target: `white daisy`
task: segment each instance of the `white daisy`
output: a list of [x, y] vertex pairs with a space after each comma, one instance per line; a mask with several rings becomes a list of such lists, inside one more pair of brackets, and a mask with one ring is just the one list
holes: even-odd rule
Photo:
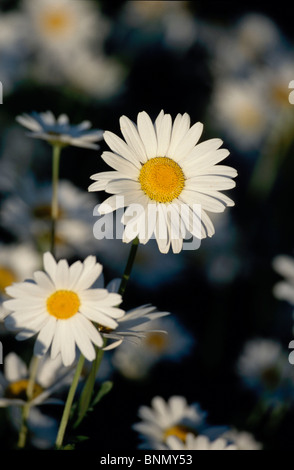
[[66, 114], [62, 114], [56, 119], [51, 111], [41, 112], [42, 113], [32, 112], [30, 115], [25, 113], [16, 117], [16, 120], [22, 125], [30, 130], [29, 136], [47, 141], [52, 145], [58, 145], [63, 147], [68, 145], [92, 149], [98, 149], [99, 147], [95, 142], [102, 140], [103, 131], [99, 130], [91, 129], [91, 123], [88, 121], [84, 121], [77, 125], [70, 124], [68, 116]]
[[167, 402], [160, 396], [157, 396], [152, 399], [151, 408], [142, 405], [139, 409], [138, 414], [142, 421], [133, 425], [133, 429], [139, 433], [142, 440], [141, 448], [154, 449], [160, 449], [165, 448], [167, 440], [169, 436], [175, 436], [184, 442], [189, 432], [194, 435], [198, 435], [205, 425], [205, 419], [206, 415], [197, 404], [189, 405], [184, 397], [180, 396], [171, 396]]
[[[112, 195], [98, 209], [100, 214], [110, 213], [122, 207], [127, 207], [122, 220], [126, 226], [123, 235], [123, 241], [128, 242], [138, 237], [141, 243], [146, 243], [154, 234], [160, 251], [166, 253], [172, 245], [173, 252], [177, 253], [181, 251], [187, 232], [199, 239], [214, 235], [214, 227], [206, 211], [215, 212], [223, 212], [225, 207], [234, 205], [233, 201], [220, 191], [233, 188], [236, 183], [232, 180], [237, 174], [236, 170], [230, 167], [216, 164], [225, 159], [229, 154], [228, 150], [219, 148], [223, 142], [219, 139], [213, 139], [197, 144], [204, 126], [199, 122], [190, 127], [190, 118], [188, 114], [178, 114], [173, 124], [171, 116], [160, 111], [154, 125], [146, 112], [138, 113], [137, 126], [124, 115], [120, 120], [121, 130], [126, 142], [108, 130], [103, 137], [113, 152], [103, 152], [102, 157], [115, 171], [98, 173], [91, 177], [95, 182], [89, 186], [89, 191], [97, 191], [104, 190]], [[201, 218], [199, 211], [201, 206]]]
[[273, 263], [274, 268], [277, 273], [284, 277], [284, 280], [279, 281], [274, 287], [273, 291], [276, 298], [287, 301], [293, 306], [294, 304], [294, 258], [286, 255], [279, 255], [274, 258]]
[[215, 450], [217, 451], [222, 450], [239, 450], [236, 445], [230, 444], [228, 440], [222, 437], [216, 439], [212, 441], [206, 436], [200, 435], [201, 436], [196, 436], [192, 434], [187, 434], [186, 438], [184, 442], [175, 436], [168, 437], [167, 442], [167, 449], [172, 450], [206, 450], [210, 451]]
[[[70, 385], [73, 374], [72, 370], [64, 367], [59, 356], [53, 360], [47, 355], [42, 357], [38, 365], [31, 403], [31, 406], [35, 406], [48, 403], [60, 403], [60, 400], [50, 398], [53, 392], [61, 391], [65, 387]], [[12, 352], [5, 357], [4, 364], [4, 372], [0, 372], [0, 407], [19, 406], [25, 405], [27, 401], [26, 392], [29, 379], [29, 369], [24, 361], [16, 353]]]
[[57, 263], [51, 254], [48, 252], [44, 254], [44, 271], [38, 271], [34, 273], [34, 283], [30, 282], [17, 283], [7, 288], [7, 293], [13, 298], [3, 303], [5, 307], [12, 312], [4, 319], [8, 329], [19, 331], [16, 338], [22, 340], [29, 338], [38, 333], [33, 353], [38, 356], [44, 355], [51, 345], [51, 358], [56, 357], [60, 352], [65, 366], [72, 365], [75, 358], [75, 352], [76, 346], [88, 360], [93, 361], [96, 355], [94, 344], [99, 347], [103, 347], [103, 339], [97, 328], [92, 322], [113, 329], [117, 327], [116, 319], [121, 317], [125, 312], [117, 307], [121, 302], [121, 295], [114, 293], [109, 293], [106, 289], [90, 288], [102, 273], [102, 266], [96, 260], [95, 256], [88, 256], [84, 262], [77, 261], [69, 267], [67, 261], [63, 259]]

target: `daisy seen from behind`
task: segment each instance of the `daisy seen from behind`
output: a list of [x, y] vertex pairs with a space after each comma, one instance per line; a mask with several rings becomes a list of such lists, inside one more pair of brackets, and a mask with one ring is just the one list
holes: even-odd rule
[[88, 121], [84, 121], [76, 125], [70, 124], [68, 116], [66, 114], [62, 114], [56, 118], [51, 111], [37, 113], [36, 111], [29, 114], [25, 113], [16, 117], [16, 121], [31, 131], [28, 135], [31, 137], [41, 139], [47, 141], [49, 144], [64, 147], [69, 145], [79, 147], [93, 149], [98, 149], [99, 147], [95, 142], [102, 140], [103, 131], [94, 129], [90, 129], [92, 124]]
[[117, 307], [122, 301], [120, 294], [110, 293], [105, 289], [97, 288], [91, 288], [102, 272], [102, 265], [96, 262], [95, 256], [88, 256], [83, 262], [77, 261], [69, 266], [66, 260], [62, 259], [57, 263], [51, 253], [47, 252], [44, 256], [44, 271], [38, 271], [34, 273], [34, 282], [24, 282], [13, 284], [7, 288], [7, 294], [12, 298], [3, 304], [10, 312], [5, 321], [6, 328], [18, 331], [15, 339], [24, 340], [37, 334], [34, 350], [35, 356], [43, 356], [51, 346], [51, 357], [55, 358], [60, 352], [64, 366], [70, 366], [75, 360], [77, 347], [85, 358], [92, 362], [96, 356], [95, 345], [101, 348], [103, 344], [103, 339], [98, 329], [98, 325], [113, 329], [118, 325], [116, 319], [120, 318], [125, 312]]
[[99, 214], [107, 214], [126, 206], [122, 221], [125, 226], [123, 237], [124, 243], [138, 238], [143, 245], [155, 236], [160, 252], [167, 253], [171, 246], [174, 253], [182, 251], [184, 239], [189, 233], [199, 239], [214, 235], [214, 226], [207, 212], [223, 212], [227, 206], [233, 206], [234, 202], [220, 191], [233, 188], [236, 183], [232, 180], [238, 173], [231, 166], [215, 165], [230, 155], [228, 150], [220, 148], [222, 144], [222, 139], [211, 139], [198, 144], [204, 126], [199, 121], [190, 128], [190, 116], [186, 113], [182, 115], [178, 114], [173, 123], [171, 116], [161, 111], [153, 124], [147, 112], [139, 112], [136, 125], [124, 115], [120, 119], [120, 127], [125, 141], [108, 130], [102, 136], [112, 151], [104, 151], [101, 158], [116, 171], [101, 172], [90, 176], [95, 182], [89, 186], [89, 191], [97, 191], [104, 190], [112, 195], [99, 206]]

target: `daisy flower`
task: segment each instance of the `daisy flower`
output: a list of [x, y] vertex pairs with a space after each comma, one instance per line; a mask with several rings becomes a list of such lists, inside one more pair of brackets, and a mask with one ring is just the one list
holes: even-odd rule
[[239, 450], [236, 445], [229, 443], [227, 439], [221, 437], [213, 441], [212, 441], [206, 436], [201, 435], [199, 436], [195, 436], [192, 434], [188, 434], [184, 442], [178, 438], [174, 436], [170, 436], [167, 440], [167, 448], [170, 450], [206, 450], [210, 451], [215, 450], [217, 451], [222, 450]]
[[138, 414], [142, 421], [133, 425], [133, 429], [139, 433], [142, 440], [141, 448], [146, 449], [160, 449], [165, 448], [167, 440], [169, 436], [175, 436], [184, 442], [189, 432], [196, 436], [204, 428], [205, 424], [206, 413], [202, 411], [197, 404], [189, 405], [184, 397], [180, 396], [171, 396], [167, 402], [160, 396], [157, 396], [152, 399], [151, 408], [142, 405], [139, 409]]
[[31, 131], [28, 135], [31, 137], [41, 139], [47, 141], [49, 144], [64, 147], [69, 145], [79, 147], [93, 149], [99, 149], [99, 145], [93, 143], [102, 140], [103, 132], [100, 130], [90, 129], [91, 125], [90, 121], [84, 121], [77, 125], [70, 124], [68, 116], [65, 114], [61, 114], [57, 119], [51, 111], [41, 112], [42, 113], [32, 112], [30, 115], [25, 113], [16, 117], [16, 121]]
[[91, 288], [102, 272], [102, 265], [96, 262], [95, 256], [88, 256], [84, 262], [77, 261], [69, 267], [65, 259], [56, 262], [53, 256], [48, 252], [44, 254], [44, 271], [38, 271], [34, 273], [34, 282], [23, 282], [14, 284], [5, 290], [12, 299], [6, 301], [3, 306], [11, 311], [5, 320], [6, 328], [18, 331], [16, 338], [22, 340], [29, 338], [38, 333], [34, 348], [34, 355], [43, 356], [51, 346], [51, 357], [55, 358], [60, 352], [65, 367], [71, 365], [75, 359], [75, 352], [76, 346], [89, 361], [93, 361], [96, 355], [94, 346], [103, 347], [103, 339], [98, 329], [92, 322], [104, 327], [115, 329], [118, 325], [116, 319], [121, 317], [125, 313], [118, 306], [121, 302], [121, 295], [114, 293], [110, 293], [105, 289]]
[[274, 258], [273, 263], [274, 268], [277, 273], [284, 277], [284, 280], [279, 281], [274, 287], [273, 293], [277, 299], [288, 301], [293, 307], [294, 303], [294, 260], [292, 257], [285, 255], [279, 255]]
[[[135, 308], [126, 312], [122, 317], [118, 319], [118, 325], [114, 332], [109, 329], [101, 328], [100, 331], [107, 340], [111, 339], [115, 341], [104, 348], [106, 350], [115, 348], [122, 344], [125, 340], [129, 340], [133, 343], [137, 344], [139, 340], [145, 337], [148, 333], [155, 332], [166, 333], [160, 330], [150, 329], [149, 324], [157, 319], [171, 314], [168, 312], [161, 312], [157, 311], [156, 307], [149, 305], [143, 305], [143, 306]], [[121, 279], [113, 279], [107, 286], [107, 290], [110, 292], [118, 292], [120, 287]]]
[[[63, 387], [67, 387], [71, 382], [73, 371], [63, 366], [60, 356], [53, 360], [47, 355], [42, 357], [39, 363], [36, 375], [36, 379], [33, 391], [33, 396], [31, 402], [31, 406], [35, 406], [48, 403], [60, 403], [60, 400], [50, 398], [53, 392], [60, 391]], [[24, 361], [16, 353], [12, 352], [4, 358], [4, 369], [3, 374], [0, 370], [0, 407], [19, 406], [25, 406], [27, 399], [26, 394], [29, 378], [29, 369]]]
[[104, 134], [104, 139], [113, 152], [106, 151], [102, 155], [103, 160], [116, 170], [92, 175], [91, 179], [96, 181], [89, 186], [89, 191], [105, 191], [112, 194], [98, 209], [100, 214], [107, 214], [123, 207], [127, 207], [122, 219], [125, 226], [123, 241], [129, 242], [137, 237], [144, 245], [154, 234], [160, 251], [166, 254], [171, 246], [174, 253], [179, 253], [183, 247], [183, 240], [189, 233], [199, 239], [214, 235], [214, 226], [206, 212], [223, 212], [225, 207], [234, 205], [233, 201], [220, 191], [233, 188], [236, 183], [232, 180], [237, 174], [236, 170], [230, 167], [216, 164], [225, 159], [229, 154], [228, 150], [219, 148], [223, 142], [219, 139], [212, 139], [198, 144], [203, 128], [202, 123], [198, 122], [190, 128], [190, 118], [188, 114], [178, 114], [173, 124], [171, 116], [161, 111], [153, 124], [147, 112], [138, 113], [137, 126], [125, 116], [120, 117], [121, 130], [125, 141], [108, 130]]
[[293, 368], [288, 359], [287, 354], [283, 349], [281, 344], [274, 340], [268, 339], [253, 339], [246, 343], [237, 363], [237, 370], [245, 385], [259, 395], [269, 403], [275, 403], [284, 402], [287, 400], [293, 401], [294, 373]]

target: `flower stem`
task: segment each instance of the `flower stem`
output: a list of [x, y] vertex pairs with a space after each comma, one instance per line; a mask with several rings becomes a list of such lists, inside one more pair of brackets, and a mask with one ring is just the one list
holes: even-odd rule
[[131, 272], [135, 259], [138, 247], [139, 241], [137, 237], [133, 240], [130, 252], [122, 279], [120, 285], [118, 293], [122, 295], [122, 297], [125, 292], [125, 291]]
[[60, 449], [62, 446], [65, 433], [69, 418], [74, 397], [78, 384], [83, 367], [85, 361], [85, 357], [81, 354], [79, 359], [73, 379], [67, 398], [64, 409], [59, 428], [55, 444], [57, 449]]
[[61, 146], [59, 145], [53, 145], [52, 166], [52, 190], [51, 213], [52, 222], [51, 233], [51, 253], [55, 256], [55, 241], [56, 223], [58, 216], [59, 209], [58, 208], [58, 191], [59, 169], [60, 162]]
[[22, 422], [17, 445], [18, 448], [24, 448], [26, 444], [28, 429], [27, 422], [29, 415], [31, 405], [31, 401], [33, 397], [36, 375], [39, 363], [39, 359], [36, 355], [32, 359], [30, 370], [30, 375], [27, 387], [26, 393], [27, 397], [27, 401], [22, 410]]

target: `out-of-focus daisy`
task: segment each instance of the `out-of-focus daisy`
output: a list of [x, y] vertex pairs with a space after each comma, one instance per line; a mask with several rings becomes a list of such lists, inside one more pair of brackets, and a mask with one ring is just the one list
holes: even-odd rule
[[201, 410], [198, 404], [188, 405], [187, 400], [181, 396], [172, 396], [166, 402], [161, 396], [155, 396], [151, 402], [151, 407], [143, 406], [139, 407], [138, 416], [142, 421], [133, 425], [133, 429], [139, 433], [141, 440], [140, 448], [151, 449], [159, 449], [166, 448], [167, 439], [171, 436], [177, 437], [184, 442], [188, 434], [199, 435], [205, 426], [206, 413]]
[[122, 220], [125, 225], [123, 241], [129, 242], [137, 237], [141, 243], [147, 243], [154, 233], [160, 252], [165, 253], [172, 247], [173, 253], [181, 252], [187, 232], [199, 239], [214, 235], [214, 227], [206, 211], [211, 212], [223, 212], [226, 207], [234, 205], [233, 201], [220, 191], [235, 187], [233, 179], [237, 174], [236, 170], [228, 166], [216, 165], [230, 154], [227, 149], [219, 149], [223, 142], [219, 139], [213, 139], [197, 144], [204, 126], [199, 122], [190, 127], [190, 118], [188, 114], [178, 114], [173, 124], [171, 116], [161, 111], [153, 124], [147, 112], [138, 113], [137, 126], [125, 116], [120, 117], [120, 125], [125, 141], [109, 131], [104, 132], [104, 139], [113, 152], [103, 152], [102, 157], [115, 171], [97, 173], [91, 177], [95, 182], [89, 186], [89, 191], [99, 191], [104, 190], [113, 195], [101, 204], [98, 210], [101, 214], [110, 213], [122, 207], [127, 207]]
[[1, 58], [0, 65], [0, 72], [1, 82], [3, 86], [3, 95], [5, 96], [12, 92], [17, 85], [21, 82], [26, 75], [28, 66], [28, 60], [30, 52], [30, 39], [29, 28], [26, 19], [17, 10], [5, 13], [1, 10], [0, 21], [0, 54]]
[[[64, 404], [60, 398], [61, 394], [70, 386], [74, 372], [71, 368], [64, 368], [60, 356], [53, 360], [47, 355], [40, 360], [37, 371], [32, 398], [30, 402], [30, 412], [27, 421], [30, 445], [37, 448], [44, 449], [51, 448], [55, 441], [58, 428], [58, 422], [53, 418], [43, 413], [41, 405]], [[26, 364], [19, 356], [12, 352], [5, 357], [4, 366], [4, 373], [0, 372], [0, 407], [6, 407], [10, 423], [18, 433], [22, 425], [21, 407], [27, 403], [26, 389], [28, 385], [30, 368]]]
[[95, 256], [88, 256], [84, 262], [77, 261], [69, 267], [65, 259], [56, 262], [53, 256], [48, 252], [44, 254], [44, 271], [38, 271], [34, 273], [34, 282], [25, 282], [13, 284], [5, 290], [12, 299], [4, 302], [4, 307], [12, 312], [5, 319], [6, 326], [10, 329], [18, 331], [16, 338], [22, 340], [29, 338], [37, 334], [34, 350], [35, 356], [43, 356], [51, 346], [51, 357], [55, 358], [60, 352], [65, 367], [71, 365], [76, 358], [76, 346], [88, 360], [92, 361], [96, 355], [94, 346], [103, 347], [103, 338], [94, 324], [113, 329], [118, 325], [116, 319], [120, 318], [124, 313], [118, 306], [121, 302], [121, 295], [114, 293], [110, 293], [105, 289], [91, 288], [102, 272], [102, 265], [96, 262]]
[[108, 22], [103, 18], [98, 9], [93, 2], [86, 0], [82, 1], [62, 0], [38, 0], [38, 2], [31, 0], [24, 0], [23, 5], [23, 12], [30, 24], [32, 38], [35, 44], [35, 48], [44, 54], [44, 52], [54, 55], [56, 59], [68, 54], [72, 54], [84, 48], [88, 48], [95, 39], [101, 40], [109, 30]]
[[237, 368], [239, 375], [246, 386], [253, 390], [259, 397], [269, 403], [277, 403], [289, 400], [293, 401], [294, 383], [294, 374], [293, 367], [288, 360], [288, 355], [283, 349], [280, 343], [276, 341], [268, 339], [254, 339], [246, 343], [237, 363]]
[[239, 431], [235, 429], [232, 429], [226, 432], [221, 436], [226, 439], [230, 442], [237, 446], [238, 450], [261, 450], [263, 447], [262, 443], [258, 442], [255, 438], [250, 432], [244, 431]]
[[8, 312], [3, 306], [2, 302], [8, 299], [5, 289], [15, 282], [19, 282], [32, 276], [34, 271], [38, 269], [40, 264], [40, 256], [31, 244], [13, 244], [11, 245], [1, 245], [0, 248], [0, 330], [1, 334], [7, 333], [3, 323], [4, 318]]
[[70, 145], [84, 148], [99, 149], [98, 145], [93, 143], [102, 140], [103, 131], [94, 129], [90, 129], [92, 124], [88, 121], [84, 121], [77, 125], [70, 124], [68, 116], [66, 114], [62, 114], [56, 119], [51, 111], [41, 112], [42, 113], [32, 112], [30, 115], [25, 113], [16, 117], [16, 120], [22, 125], [31, 131], [28, 135], [31, 137], [41, 139], [46, 141], [53, 145], [57, 145], [62, 147]]
[[[71, 381], [73, 373], [71, 369], [64, 367], [59, 356], [53, 360], [47, 355], [40, 359], [38, 366], [31, 404], [31, 406], [35, 406], [48, 403], [59, 403], [61, 399], [50, 398], [53, 393], [61, 390], [69, 385]], [[19, 406], [25, 405], [27, 401], [26, 391], [29, 379], [29, 369], [24, 361], [16, 354], [12, 352], [7, 355], [4, 360], [4, 372], [0, 372], [0, 407]]]
[[[118, 93], [123, 83], [127, 73], [127, 69], [114, 58], [106, 56], [102, 53], [98, 53], [94, 54], [89, 51], [86, 51], [81, 54], [75, 54], [72, 58], [67, 58], [63, 61], [62, 68], [63, 82], [65, 81], [77, 92], [82, 93], [104, 100]], [[46, 70], [45, 68], [44, 75], [44, 80], [48, 80]]]
[[145, 41], [149, 39], [151, 41], [160, 36], [168, 47], [185, 49], [192, 45], [197, 36], [197, 30], [196, 23], [188, 8], [188, 2], [182, 1], [143, 1], [138, 2], [134, 1], [130, 1], [125, 4], [121, 12], [122, 20], [130, 27], [139, 28], [141, 36], [144, 35]]
[[254, 77], [244, 79], [242, 78], [233, 78], [227, 79], [226, 77], [216, 80], [209, 112], [214, 119], [216, 124], [226, 137], [231, 140], [236, 147], [242, 151], [256, 150], [265, 139], [270, 121], [267, 111], [267, 104], [263, 99], [263, 94], [262, 89], [263, 83]]
[[[23, 180], [18, 192], [10, 195], [3, 201], [1, 211], [1, 223], [4, 228], [9, 231], [19, 240], [34, 243], [44, 251], [49, 248], [51, 233], [51, 209], [52, 187], [51, 183], [38, 184], [33, 177], [29, 176]], [[58, 256], [67, 257], [74, 253], [83, 256], [94, 252], [97, 247], [97, 242], [93, 235], [93, 205], [96, 201], [90, 194], [82, 191], [68, 180], [60, 180], [58, 190], [58, 202], [59, 208], [55, 238], [56, 252]]]
[[294, 260], [292, 257], [285, 255], [279, 255], [274, 258], [273, 263], [274, 268], [277, 273], [284, 277], [284, 280], [278, 282], [274, 287], [273, 292], [276, 298], [287, 301], [294, 307]]
[[[121, 345], [125, 341], [129, 341], [136, 344], [144, 338], [150, 337], [150, 335], [164, 334], [165, 332], [161, 330], [153, 329], [154, 321], [155, 320], [164, 316], [169, 315], [169, 312], [161, 312], [157, 311], [156, 307], [149, 305], [143, 305], [143, 306], [127, 311], [118, 321], [118, 326], [113, 332], [110, 330], [102, 328], [100, 330], [101, 334], [107, 339], [107, 346], [103, 349], [107, 350], [115, 348]], [[115, 340], [109, 344], [109, 340]]]
[[150, 372], [151, 368], [160, 361], [166, 360], [179, 362], [184, 357], [190, 354], [193, 346], [195, 345], [195, 340], [192, 336], [173, 314], [172, 316], [159, 318], [152, 321], [152, 327], [147, 323], [140, 326], [145, 329], [142, 334], [139, 344], [129, 341], [124, 342], [114, 354], [112, 361], [114, 366], [121, 374], [130, 379], [137, 380], [144, 378]]
[[172, 450], [206, 450], [210, 451], [217, 450], [215, 451], [224, 450], [239, 450], [236, 445], [230, 444], [228, 440], [222, 437], [216, 439], [212, 441], [206, 436], [196, 436], [192, 434], [188, 434], [184, 442], [180, 439], [175, 436], [170, 436], [167, 440], [167, 449]]

